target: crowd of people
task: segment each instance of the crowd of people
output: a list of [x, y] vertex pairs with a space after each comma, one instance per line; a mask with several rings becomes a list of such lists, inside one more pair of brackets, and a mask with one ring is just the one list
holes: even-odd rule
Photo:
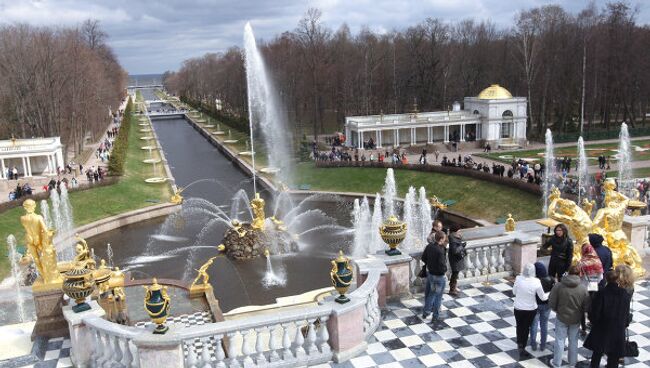
[[[627, 352], [626, 330], [634, 317], [630, 308], [634, 287], [634, 272], [628, 265], [613, 266], [611, 250], [603, 244], [604, 238], [598, 234], [589, 234], [589, 240], [581, 244], [581, 258], [575, 263], [573, 259], [573, 241], [569, 238], [567, 229], [562, 223], [554, 227], [554, 234], [543, 247], [552, 249], [548, 269], [542, 261], [525, 265], [522, 274], [517, 277], [513, 286], [516, 338], [519, 355], [522, 360], [531, 358], [532, 354], [526, 350], [529, 346], [533, 351], [544, 351], [551, 348], [553, 355], [548, 363], [554, 367], [561, 367], [566, 344], [568, 339], [568, 366], [577, 366], [579, 335], [585, 336], [584, 347], [592, 351], [590, 367], [599, 367], [603, 355], [607, 355], [607, 368], [616, 367], [623, 362]], [[466, 246], [456, 224], [445, 233], [442, 222], [435, 220], [421, 259], [424, 264], [419, 276], [425, 279], [425, 298], [422, 318], [426, 319], [432, 314], [432, 322], [439, 320], [443, 294], [446, 287], [446, 274], [450, 275], [448, 295], [458, 296], [457, 282], [459, 272], [465, 268]], [[555, 313], [555, 340], [552, 348], [547, 345], [551, 312]]]

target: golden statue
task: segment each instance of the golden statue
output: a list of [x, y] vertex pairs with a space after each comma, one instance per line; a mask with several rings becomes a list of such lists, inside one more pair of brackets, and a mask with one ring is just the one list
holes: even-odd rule
[[589, 242], [588, 234], [592, 232], [593, 223], [589, 215], [580, 207], [574, 202], [570, 200], [561, 198], [559, 190], [554, 187], [549, 197], [550, 203], [547, 212], [549, 217], [557, 221], [564, 223], [569, 229], [574, 238], [576, 245], [573, 250], [573, 259], [576, 263], [580, 258], [582, 245]]
[[62, 283], [63, 280], [58, 270], [57, 263], [57, 256], [52, 241], [54, 234], [54, 230], [48, 230], [42, 216], [35, 213], [36, 205], [35, 200], [28, 199], [23, 202], [23, 206], [26, 212], [20, 219], [21, 223], [25, 230], [27, 247], [30, 254], [40, 275], [35, 284], [53, 284]]
[[[87, 243], [85, 239], [81, 238], [78, 234], [74, 234], [79, 242], [75, 246], [75, 252], [76, 254], [73, 261], [75, 264], [79, 265], [84, 268], [87, 268], [92, 270], [95, 269], [96, 263], [92, 256]], [[103, 265], [105, 266], [105, 261], [101, 260]]]
[[184, 188], [179, 188], [181, 187], [177, 188], [172, 196], [171, 195], [170, 201], [171, 203], [176, 204], [182, 204], [183, 202], [183, 196], [180, 194], [183, 192]]
[[583, 200], [581, 206], [584, 212], [589, 216], [591, 216], [593, 209], [595, 205], [595, 201], [593, 200], [589, 201], [587, 198], [583, 198]]
[[251, 224], [252, 228], [258, 230], [264, 230], [265, 216], [264, 209], [265, 205], [265, 201], [260, 197], [259, 193], [255, 193], [255, 198], [251, 202], [251, 207], [253, 214], [253, 221]]
[[430, 200], [430, 203], [432, 207], [439, 209], [443, 209], [447, 208], [447, 205], [441, 202], [440, 201], [437, 197], [438, 196], [433, 195]]
[[626, 235], [622, 229], [625, 213], [630, 200], [624, 195], [615, 191], [615, 184], [613, 180], [608, 179], [603, 186], [605, 191], [605, 207], [598, 210], [593, 220], [594, 226], [593, 232], [602, 235], [613, 254], [613, 263], [615, 267], [621, 264], [626, 264], [633, 269], [637, 277], [641, 276], [645, 273], [642, 260], [634, 247], [630, 245]]
[[[207, 270], [213, 263], [216, 256], [211, 258], [206, 262], [198, 269], [194, 269], [198, 272], [198, 274], [192, 283], [190, 287], [190, 297], [195, 297], [212, 288], [209, 282], [209, 275], [207, 274]], [[197, 284], [201, 278], [203, 279], [201, 284]]]
[[511, 214], [509, 213], [507, 218], [505, 222], [505, 231], [507, 232], [511, 232], [515, 231], [516, 224], [514, 219], [513, 219]]

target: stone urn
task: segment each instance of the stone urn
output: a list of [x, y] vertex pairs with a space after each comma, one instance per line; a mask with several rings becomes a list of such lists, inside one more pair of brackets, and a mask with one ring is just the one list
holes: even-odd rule
[[352, 280], [353, 276], [352, 268], [349, 264], [349, 259], [343, 255], [343, 251], [339, 251], [339, 255], [336, 259], [331, 261], [332, 265], [332, 268], [330, 272], [331, 283], [340, 295], [334, 300], [338, 303], [343, 304], [348, 302], [351, 300], [344, 295], [348, 290]]
[[86, 298], [91, 295], [95, 287], [95, 280], [94, 282], [92, 271], [88, 269], [79, 267], [68, 271], [64, 275], [64, 281], [62, 287], [63, 292], [72, 299], [75, 299], [76, 305], [71, 308], [75, 313], [90, 310], [90, 305], [85, 302]]
[[407, 224], [404, 222], [399, 220], [394, 216], [390, 216], [383, 224], [379, 229], [379, 232], [382, 239], [389, 247], [389, 249], [385, 251], [386, 254], [392, 256], [401, 254], [397, 247], [404, 239], [406, 235], [407, 229]]
[[169, 328], [164, 324], [168, 316], [170, 305], [170, 299], [167, 293], [166, 288], [157, 283], [157, 279], [153, 278], [151, 287], [144, 286], [146, 290], [146, 294], [144, 300], [144, 306], [153, 323], [157, 325], [153, 332], [155, 334], [165, 334]]

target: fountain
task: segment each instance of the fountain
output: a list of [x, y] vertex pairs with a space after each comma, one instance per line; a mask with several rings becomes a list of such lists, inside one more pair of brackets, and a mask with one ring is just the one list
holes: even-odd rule
[[284, 286], [286, 283], [286, 275], [284, 272], [280, 272], [276, 273], [273, 268], [270, 255], [268, 249], [264, 253], [266, 260], [266, 271], [264, 276], [262, 280], [263, 285], [267, 288], [274, 286]]
[[[247, 23], [244, 30], [244, 49], [248, 97], [251, 150], [255, 153], [253, 131], [253, 126], [258, 125], [267, 153], [268, 171], [280, 174], [279, 179], [285, 183], [290, 183], [291, 175], [290, 159], [292, 150], [292, 142], [291, 131], [285, 126], [286, 119], [281, 113], [276, 100], [277, 94], [272, 86], [271, 81], [267, 74], [266, 68], [261, 54], [257, 47], [251, 24]], [[255, 155], [252, 155], [253, 172], [255, 169]]]
[[552, 189], [553, 183], [556, 177], [556, 171], [553, 140], [551, 129], [547, 129], [545, 135], [545, 160], [544, 165], [545, 165], [543, 193], [544, 202], [543, 209], [543, 216], [546, 216], [549, 203], [548, 199]]
[[379, 251], [383, 248], [383, 242], [380, 235], [378, 230], [381, 226], [383, 222], [382, 199], [380, 194], [376, 192], [376, 196], [374, 201], [372, 219], [371, 218], [370, 237], [370, 241], [368, 245], [369, 254], [373, 254]]
[[238, 140], [232, 139], [232, 134], [230, 128], [228, 131], [228, 139], [223, 141], [224, 143], [229, 144], [233, 144], [237, 142], [238, 142]]
[[384, 216], [384, 220], [395, 214], [395, 200], [397, 196], [397, 192], [393, 168], [388, 168], [385, 179], [385, 183], [383, 189], [384, 197], [384, 210], [383, 212]]
[[401, 244], [403, 249], [409, 251], [416, 248], [416, 242], [420, 235], [418, 229], [416, 222], [419, 222], [417, 216], [418, 210], [417, 205], [416, 192], [414, 187], [410, 186], [404, 200], [403, 211], [403, 221], [408, 224], [405, 237]]
[[[52, 203], [51, 211], [53, 228], [56, 232], [54, 242], [57, 247], [57, 252], [59, 256], [59, 260], [71, 260], [74, 256], [74, 241], [73, 236], [75, 229], [72, 208], [69, 199], [67, 188], [65, 185], [60, 185], [60, 195], [56, 189], [50, 190], [50, 199]], [[43, 208], [42, 203], [40, 208]]]
[[27, 322], [27, 318], [25, 310], [25, 303], [23, 294], [21, 290], [21, 284], [23, 280], [22, 271], [19, 262], [21, 257], [16, 250], [16, 238], [12, 235], [7, 236], [7, 243], [9, 247], [9, 257], [11, 264], [11, 274], [14, 281], [15, 289], [16, 293], [15, 298], [17, 310], [17, 317], [20, 323]]
[[618, 183], [619, 191], [629, 197], [631, 194], [634, 187], [631, 163], [632, 158], [631, 155], [631, 150], [630, 139], [627, 124], [622, 122], [619, 138], [620, 139], [618, 151]]
[[426, 195], [426, 191], [424, 187], [420, 187], [419, 192], [419, 212], [418, 216], [421, 223], [419, 239], [423, 247], [428, 243], [427, 239], [430, 233], [432, 223], [433, 219], [431, 214], [432, 210], [432, 207]]
[[582, 203], [582, 199], [583, 193], [588, 196], [589, 190], [588, 160], [585, 150], [584, 141], [581, 135], [578, 140], [578, 199], [578, 203]]
[[354, 234], [352, 252], [353, 257], [362, 257], [369, 253], [371, 247], [368, 240], [371, 236], [372, 231], [371, 222], [370, 223], [371, 217], [369, 203], [365, 196], [360, 203], [359, 199], [354, 199], [353, 206], [353, 214], [352, 212]]

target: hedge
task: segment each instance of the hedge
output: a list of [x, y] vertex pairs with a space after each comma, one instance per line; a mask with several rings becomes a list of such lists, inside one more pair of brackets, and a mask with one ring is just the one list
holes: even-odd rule
[[124, 171], [124, 165], [126, 158], [128, 146], [128, 136], [131, 124], [133, 105], [131, 98], [129, 98], [122, 117], [122, 121], [120, 127], [117, 137], [114, 141], [112, 151], [109, 159], [108, 168], [110, 175], [123, 175]]

